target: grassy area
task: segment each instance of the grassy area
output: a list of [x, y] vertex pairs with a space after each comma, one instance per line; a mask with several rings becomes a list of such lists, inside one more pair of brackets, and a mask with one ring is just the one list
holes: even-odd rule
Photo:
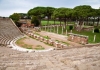
[[24, 48], [31, 49], [32, 49], [32, 45], [30, 45], [26, 44], [22, 41], [28, 38], [25, 37], [23, 38], [22, 38], [16, 41], [16, 44]]
[[44, 50], [45, 48], [40, 45], [37, 45], [36, 48], [33, 49], [40, 50]]
[[55, 40], [59, 43], [63, 43], [61, 44], [69, 45], [69, 43], [63, 41]]
[[[41, 21], [42, 25], [47, 25], [48, 20], [47, 22], [47, 20], [43, 20]], [[67, 24], [74, 24], [76, 22], [67, 22]], [[54, 24], [54, 21], [49, 21], [49, 24]], [[55, 21], [55, 24], [60, 24], [60, 21]], [[61, 22], [61, 24], [64, 24], [64, 22]]]
[[48, 39], [52, 39], [48, 36], [43, 36], [43, 38]]
[[[48, 21], [45, 21], [43, 20], [41, 21], [42, 25], [47, 25], [47, 23]], [[54, 24], [54, 21], [49, 21], [49, 25], [50, 24]], [[55, 21], [55, 24], [60, 24], [60, 22], [59, 21]]]
[[[90, 43], [100, 43], [100, 33], [92, 33], [92, 31], [85, 31], [79, 32], [75, 30], [73, 30], [73, 34], [74, 33], [82, 35], [85, 35], [89, 37], [88, 43], [89, 42]], [[94, 35], [96, 35], [96, 37], [95, 42], [93, 42], [94, 38]]]

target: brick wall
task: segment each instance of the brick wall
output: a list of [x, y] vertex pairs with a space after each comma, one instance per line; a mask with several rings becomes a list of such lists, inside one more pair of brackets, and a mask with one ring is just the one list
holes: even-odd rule
[[68, 40], [74, 42], [82, 44], [88, 44], [88, 36], [82, 35], [77, 34], [69, 33]]

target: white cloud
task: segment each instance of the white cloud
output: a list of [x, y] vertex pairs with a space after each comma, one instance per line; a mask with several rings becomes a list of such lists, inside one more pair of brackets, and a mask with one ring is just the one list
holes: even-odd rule
[[99, 9], [100, 8], [100, 4], [96, 4], [91, 6], [93, 7], [91, 8]]

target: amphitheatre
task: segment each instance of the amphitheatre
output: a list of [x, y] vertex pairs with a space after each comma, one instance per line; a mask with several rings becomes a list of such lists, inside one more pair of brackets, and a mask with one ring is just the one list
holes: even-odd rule
[[[22, 27], [23, 31], [23, 33], [21, 32], [12, 20], [13, 19], [7, 18], [2, 18], [1, 16], [0, 21], [0, 70], [100, 70], [100, 44], [92, 45], [84, 45], [73, 42], [67, 40], [68, 36], [64, 35], [60, 35], [55, 33], [44, 31], [42, 31], [42, 28], [40, 32], [35, 32], [33, 28], [28, 28]], [[17, 40], [22, 39], [23, 37], [23, 41], [20, 41], [26, 43], [30, 45], [31, 43], [32, 47], [30, 49], [30, 47], [25, 49], [25, 48], [18, 46], [16, 43]], [[34, 49], [34, 45], [36, 47], [38, 45], [40, 45], [41, 48], [41, 45], [43, 49], [40, 48], [40, 51], [39, 49], [37, 50]], [[63, 43], [67, 42], [70, 43], [66, 45], [64, 44], [59, 44], [62, 42], [55, 42], [57, 41], [62, 41]], [[48, 43], [50, 44], [47, 44]]]
[[100, 9], [93, 9], [91, 6], [87, 5], [79, 5], [81, 6], [76, 6], [76, 7], [72, 9], [70, 8], [63, 8], [43, 7], [36, 7], [28, 11], [27, 14], [23, 13], [15, 13], [11, 15], [8, 17], [1, 17], [0, 15], [0, 70], [100, 70]]

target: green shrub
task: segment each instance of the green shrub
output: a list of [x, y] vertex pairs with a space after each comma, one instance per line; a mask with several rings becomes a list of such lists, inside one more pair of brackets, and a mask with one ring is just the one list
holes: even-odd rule
[[72, 30], [73, 28], [72, 24], [70, 27], [69, 25], [69, 30]]
[[40, 24], [39, 20], [37, 16], [32, 16], [31, 23], [34, 24], [35, 27], [38, 27]]
[[99, 29], [97, 28], [95, 28], [94, 31], [95, 33], [99, 33]]

